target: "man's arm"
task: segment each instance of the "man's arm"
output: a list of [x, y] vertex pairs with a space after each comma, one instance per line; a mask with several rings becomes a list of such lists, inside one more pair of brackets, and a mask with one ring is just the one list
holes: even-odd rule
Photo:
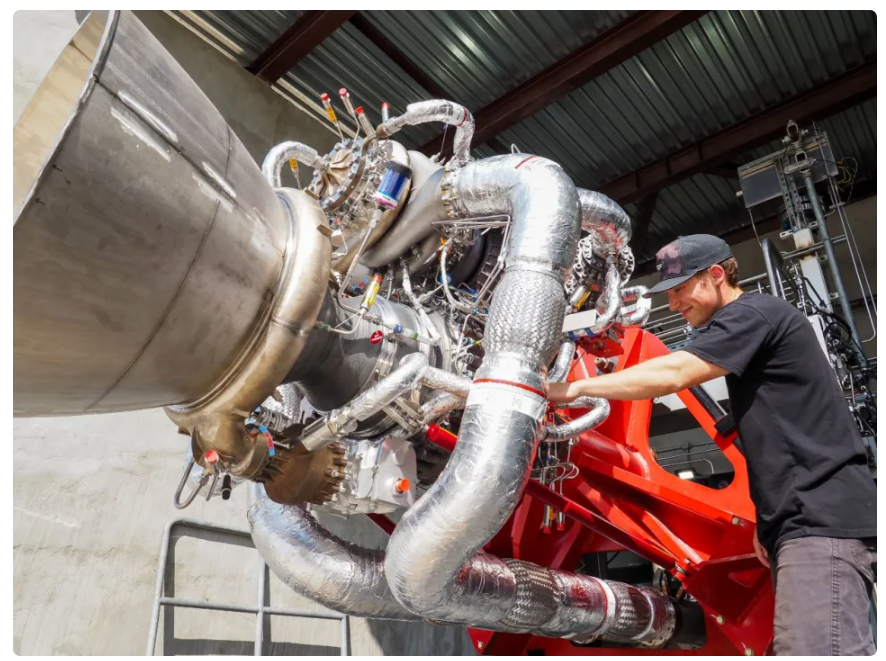
[[655, 358], [618, 372], [570, 383], [550, 383], [548, 398], [553, 403], [569, 402], [581, 396], [587, 396], [618, 400], [635, 400], [650, 399], [674, 393], [719, 377], [727, 375], [728, 371], [685, 351], [678, 351], [671, 354]]

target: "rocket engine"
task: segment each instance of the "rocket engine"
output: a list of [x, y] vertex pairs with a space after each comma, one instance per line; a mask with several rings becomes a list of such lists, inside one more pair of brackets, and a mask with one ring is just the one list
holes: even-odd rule
[[[664, 647], [680, 628], [682, 605], [662, 592], [495, 555], [483, 549], [513, 514], [530, 482], [556, 489], [578, 473], [569, 456], [581, 436], [607, 419], [611, 404], [599, 398], [575, 403], [581, 412], [567, 418], [552, 415], [546, 399], [547, 382], [565, 379], [578, 346], [618, 347], [628, 327], [642, 325], [651, 308], [642, 288], [625, 286], [633, 271], [630, 218], [606, 196], [576, 187], [560, 165], [538, 155], [515, 153], [476, 160], [470, 154], [474, 120], [466, 107], [449, 100], [422, 100], [374, 125], [343, 89], [339, 108], [359, 127], [325, 155], [298, 141], [275, 146], [259, 169], [213, 105], [130, 12], [94, 12], [81, 27], [15, 129], [14, 320], [14, 411], [17, 416], [91, 414], [162, 406], [189, 443], [190, 462], [174, 500], [182, 508], [200, 494], [221, 495], [243, 481], [258, 483], [262, 495], [247, 514], [256, 546], [272, 570], [291, 587], [335, 610], [366, 617], [458, 623], [498, 632], [530, 633], [587, 644], [604, 639], [628, 646]], [[330, 534], [310, 513], [319, 510], [340, 516], [403, 513], [384, 552], [358, 548]], [[430, 158], [397, 142], [397, 133], [428, 121], [448, 124], [455, 135], [452, 156]], [[442, 448], [427, 431], [457, 435], [455, 447]], [[563, 526], [563, 513], [547, 507], [543, 525]], [[298, 188], [280, 185], [284, 168], [297, 174]], [[338, 124], [335, 105], [323, 95], [330, 120]], [[303, 183], [300, 167], [314, 171]]]

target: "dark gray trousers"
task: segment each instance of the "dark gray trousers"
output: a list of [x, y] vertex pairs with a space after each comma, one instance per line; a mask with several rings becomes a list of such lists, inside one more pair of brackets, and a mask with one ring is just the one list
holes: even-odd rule
[[876, 540], [842, 539], [823, 537], [804, 537], [785, 541], [779, 546], [775, 560], [771, 564], [775, 594], [774, 653], [778, 655], [872, 655], [876, 652], [870, 620], [871, 592], [876, 581]]

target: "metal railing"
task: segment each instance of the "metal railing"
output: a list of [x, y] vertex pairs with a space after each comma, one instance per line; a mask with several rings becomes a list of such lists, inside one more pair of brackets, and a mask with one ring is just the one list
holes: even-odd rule
[[[349, 656], [349, 619], [347, 615], [330, 611], [322, 613], [270, 607], [266, 587], [269, 581], [269, 568], [264, 562], [260, 563], [257, 606], [249, 606], [226, 604], [210, 601], [199, 601], [166, 596], [166, 589], [169, 584], [169, 560], [174, 530], [213, 532], [221, 537], [216, 543], [252, 546], [251, 534], [247, 531], [191, 519], [175, 519], [166, 526], [161, 545], [146, 654], [153, 657], [156, 647], [161, 609], [185, 608], [240, 613], [250, 613], [256, 615], [254, 650], [254, 656], [262, 656], [266, 647], [265, 632], [269, 616], [282, 616], [340, 621], [341, 633], [340, 647], [342, 656]], [[167, 652], [167, 642], [172, 639], [172, 617], [164, 623], [165, 638], [162, 656]]]

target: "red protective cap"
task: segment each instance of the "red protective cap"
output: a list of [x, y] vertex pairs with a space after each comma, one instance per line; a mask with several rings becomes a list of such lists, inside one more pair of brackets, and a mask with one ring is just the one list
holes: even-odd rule
[[218, 453], [213, 449], [211, 449], [206, 452], [204, 456], [205, 460], [208, 464], [213, 465], [218, 462], [219, 458]]
[[362, 106], [359, 106], [355, 108], [355, 113], [358, 114], [363, 114], [363, 110]]
[[410, 481], [406, 478], [399, 478], [395, 483], [395, 491], [398, 493], [405, 493], [409, 491], [411, 485]]
[[344, 96], [348, 95], [348, 92], [346, 88], [342, 88], [339, 90], [339, 94], [344, 97]]
[[382, 107], [389, 107], [389, 103], [387, 102], [383, 102], [382, 105]]
[[320, 95], [321, 100], [325, 101], [329, 100], [327, 99], [329, 98], [327, 93], [324, 93]]

